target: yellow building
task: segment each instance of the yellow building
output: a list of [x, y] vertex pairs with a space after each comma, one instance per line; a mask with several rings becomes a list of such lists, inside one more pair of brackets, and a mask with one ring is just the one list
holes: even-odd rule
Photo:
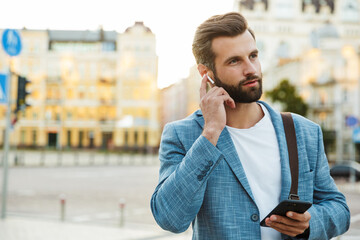
[[[126, 149], [138, 149], [149, 150], [158, 148], [160, 133], [160, 129], [158, 109], [157, 68], [157, 60], [155, 45], [155, 35], [141, 22], [137, 22], [123, 33], [99, 30], [95, 31], [25, 30], [20, 31], [23, 43], [23, 49], [20, 55], [13, 60], [13, 71], [31, 81], [26, 87], [31, 93], [27, 98], [27, 102], [32, 106], [19, 113], [19, 118], [11, 134], [11, 144], [24, 147], [91, 148]], [[0, 54], [0, 70], [4, 71], [8, 68], [9, 62], [3, 50]], [[0, 107], [0, 128], [5, 129], [5, 106]], [[12, 99], [14, 106], [16, 99], [16, 90], [17, 78], [13, 75], [12, 84]], [[0, 135], [0, 143], [2, 144], [3, 137]]]

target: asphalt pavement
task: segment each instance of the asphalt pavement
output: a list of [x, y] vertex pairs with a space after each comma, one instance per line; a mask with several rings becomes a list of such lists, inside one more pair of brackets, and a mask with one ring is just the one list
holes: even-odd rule
[[[108, 240], [133, 239], [142, 240], [149, 239], [170, 240], [191, 239], [191, 227], [187, 232], [180, 234], [173, 234], [165, 231], [156, 225], [149, 208], [150, 197], [157, 183], [158, 177], [158, 164], [157, 156], [128, 155], [79, 153], [63, 153], [60, 157], [54, 153], [24, 152], [19, 154], [19, 161], [16, 168], [15, 161], [10, 162], [7, 218], [0, 221], [0, 240]], [[338, 186], [347, 198], [348, 204], [351, 210], [351, 226], [349, 231], [335, 240], [349, 240], [360, 239], [360, 183], [353, 184], [345, 182], [338, 182]], [[64, 221], [60, 221], [59, 195], [65, 194], [67, 199], [66, 217]], [[124, 226], [119, 227], [119, 201], [122, 197], [126, 199], [125, 221]]]

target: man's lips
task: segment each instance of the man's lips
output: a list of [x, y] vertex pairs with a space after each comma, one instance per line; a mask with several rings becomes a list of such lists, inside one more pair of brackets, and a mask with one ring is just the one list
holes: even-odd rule
[[254, 80], [248, 80], [246, 81], [241, 85], [246, 86], [255, 86], [258, 82], [260, 80], [256, 79], [252, 79]]

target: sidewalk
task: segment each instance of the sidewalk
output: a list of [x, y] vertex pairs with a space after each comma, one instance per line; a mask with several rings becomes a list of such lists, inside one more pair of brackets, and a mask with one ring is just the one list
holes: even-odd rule
[[[0, 239], [3, 240], [158, 240], [191, 240], [191, 229], [181, 234], [173, 234], [161, 230], [161, 229], [146, 225], [133, 225], [122, 228], [94, 225], [76, 224], [78, 223], [64, 222], [50, 221], [11, 216], [4, 220], [0, 220]], [[332, 240], [352, 240], [359, 239], [359, 235], [354, 236], [350, 233], [340, 237], [334, 238]]]
[[137, 225], [126, 226], [122, 228], [94, 225], [89, 225], [66, 222], [49, 221], [11, 216], [4, 220], [0, 220], [0, 239], [3, 240], [151, 240], [157, 239], [162, 240], [187, 240], [191, 239], [191, 233], [188, 231], [182, 234], [173, 234], [163, 231], [159, 228], [149, 226]]

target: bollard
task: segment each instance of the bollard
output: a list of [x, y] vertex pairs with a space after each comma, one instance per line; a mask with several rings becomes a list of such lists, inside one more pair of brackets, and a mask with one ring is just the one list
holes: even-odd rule
[[14, 166], [18, 166], [19, 164], [18, 157], [17, 153], [15, 153], [14, 164]]
[[66, 196], [65, 194], [61, 194], [59, 197], [60, 199], [60, 217], [61, 221], [65, 221], [65, 216], [66, 200]]
[[122, 227], [124, 226], [125, 219], [123, 218], [125, 218], [124, 214], [125, 208], [125, 204], [126, 202], [124, 198], [121, 198], [119, 202], [120, 217], [119, 220], [120, 218], [119, 222], [119, 226]]

